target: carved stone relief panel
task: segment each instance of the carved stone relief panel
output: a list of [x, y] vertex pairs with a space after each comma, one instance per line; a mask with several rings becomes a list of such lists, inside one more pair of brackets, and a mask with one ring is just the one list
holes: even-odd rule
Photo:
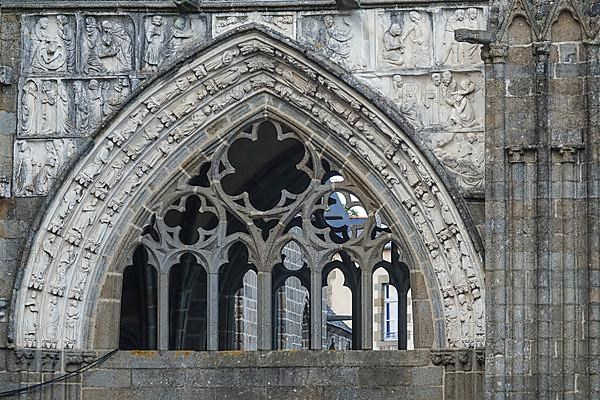
[[454, 39], [454, 33], [456, 29], [484, 30], [486, 18], [484, 8], [470, 7], [468, 8], [461, 8], [443, 9], [438, 15], [436, 35], [436, 65], [461, 66], [472, 64], [481, 64], [482, 62], [480, 55], [480, 44], [460, 43]]
[[135, 35], [133, 20], [128, 16], [106, 15], [84, 15], [80, 29], [83, 44], [81, 54], [82, 71], [89, 75], [94, 75], [110, 73], [119, 73], [131, 71], [135, 68], [135, 59], [134, 55]]
[[22, 63], [23, 71], [34, 74], [42, 74], [53, 71], [64, 72], [74, 72], [76, 57], [76, 21], [74, 15], [60, 14], [61, 15], [24, 16], [23, 34], [30, 40], [25, 41], [23, 59], [28, 61]]
[[187, 48], [208, 36], [208, 25], [206, 17], [191, 15], [150, 15], [144, 17], [143, 24], [144, 22], [143, 37], [141, 43], [143, 43], [141, 57], [142, 71], [147, 72], [154, 72], [167, 61], [171, 61], [180, 54]]
[[371, 44], [373, 37], [364, 22], [368, 17], [367, 12], [355, 12], [351, 14], [330, 14], [304, 15], [299, 18], [299, 40], [304, 43], [313, 46], [324, 54], [331, 60], [354, 72], [371, 69]]
[[17, 196], [38, 196], [47, 195], [51, 186], [56, 178], [62, 171], [66, 163], [75, 152], [76, 144], [73, 139], [55, 139], [51, 140], [16, 140], [14, 147], [14, 194]]
[[73, 116], [75, 131], [78, 135], [84, 135], [88, 134], [101, 124], [102, 119], [116, 110], [123, 104], [125, 99], [131, 94], [132, 88], [132, 83], [127, 76], [119, 76], [121, 77], [109, 78], [86, 79], [71, 81], [68, 85], [74, 97]]
[[67, 87], [64, 81], [56, 79], [27, 79], [22, 84], [19, 103], [20, 114], [18, 130], [19, 137], [24, 137], [73, 136], [75, 128], [71, 118], [73, 101], [72, 93]]
[[270, 13], [266, 14], [253, 12], [252, 13], [236, 14], [226, 14], [213, 16], [212, 34], [215, 36], [236, 28], [248, 23], [258, 23], [266, 26], [280, 33], [293, 38], [296, 38], [296, 19], [294, 14], [290, 13]]
[[377, 19], [380, 28], [376, 30], [381, 37], [377, 39], [377, 62], [379, 69], [396, 68], [410, 69], [419, 68], [432, 68], [434, 57], [433, 49], [434, 45], [433, 23], [431, 13], [427, 11], [414, 9], [406, 11], [379, 12]]
[[[446, 165], [462, 189], [471, 192], [479, 192], [483, 190], [484, 159], [484, 83], [482, 74], [478, 71], [464, 72], [444, 70], [440, 71], [415, 75], [394, 74], [379, 77], [379, 87], [382, 93], [393, 100], [402, 116], [418, 130], [439, 159]], [[367, 75], [367, 79], [374, 80]]]

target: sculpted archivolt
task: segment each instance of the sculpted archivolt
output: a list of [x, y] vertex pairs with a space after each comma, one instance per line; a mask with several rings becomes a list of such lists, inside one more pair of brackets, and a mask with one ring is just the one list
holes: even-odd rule
[[[403, 132], [378, 110], [346, 85], [305, 59], [303, 55], [270, 38], [265, 33], [242, 33], [195, 58], [168, 80], [148, 87], [97, 139], [94, 149], [70, 174], [46, 214], [27, 263], [24, 283], [19, 290], [16, 317], [18, 346], [32, 347], [83, 348], [88, 345], [81, 315], [89, 315], [98, 292], [98, 285], [90, 285], [90, 276], [102, 276], [109, 253], [105, 250], [114, 244], [120, 232], [128, 226], [128, 204], [146, 194], [146, 182], [164, 173], [162, 166], [172, 158], [181, 159], [187, 152], [186, 141], [212, 139], [204, 128], [250, 98], [262, 93], [287, 103], [327, 130], [334, 141], [358, 156], [385, 189], [404, 205], [405, 211], [427, 252], [424, 257], [433, 268], [440, 299], [444, 299], [445, 333], [448, 347], [471, 347], [484, 342], [483, 310], [484, 298], [481, 262], [451, 197], [426, 160]], [[119, 56], [114, 55], [112, 67], [120, 68]]]

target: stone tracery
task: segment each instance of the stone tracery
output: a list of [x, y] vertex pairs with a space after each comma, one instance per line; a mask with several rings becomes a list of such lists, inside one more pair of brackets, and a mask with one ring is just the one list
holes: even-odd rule
[[[182, 143], [207, 136], [201, 129], [244, 100], [262, 93], [289, 101], [309, 119], [323, 126], [341, 147], [344, 140], [350, 148], [362, 149], [357, 155], [371, 171], [373, 183], [384, 182], [390, 192], [405, 205], [405, 212], [431, 252], [423, 261], [426, 265], [435, 262], [449, 273], [453, 286], [440, 291], [440, 296], [448, 306], [443, 309], [447, 321], [483, 319], [481, 314], [470, 318], [457, 310], [465, 303], [467, 311], [480, 310], [484, 300], [481, 261], [450, 195], [410, 139], [382, 114], [328, 73], [317, 68], [297, 52], [261, 33], [250, 32], [235, 36], [179, 70], [169, 84], [153, 86], [127, 107], [128, 112], [117, 118], [98, 140], [95, 148], [70, 175], [48, 211], [42, 225], [48, 232], [39, 232], [25, 275], [33, 278], [35, 256], [50, 233], [58, 235], [46, 276], [40, 287], [20, 288], [16, 311], [16, 342], [18, 346], [41, 347], [41, 327], [48, 322], [37, 312], [59, 294], [81, 288], [82, 280], [74, 277], [88, 253], [107, 257], [106, 250], [111, 246], [119, 227], [128, 226], [123, 216], [131, 199], [144, 195], [144, 183], [161, 171], [165, 162], [181, 153]], [[58, 300], [60, 316], [56, 334], [58, 348], [86, 348], [87, 329], [79, 317], [84, 306], [91, 310], [98, 290], [87, 286], [82, 292], [81, 299]], [[94, 222], [83, 229], [87, 240], [70, 244], [65, 235], [71, 230], [92, 195], [101, 200], [94, 205]], [[483, 332], [467, 326], [465, 332], [448, 326], [443, 333], [448, 344], [459, 347], [483, 343]], [[97, 159], [102, 161], [96, 164], [87, 188], [80, 185], [75, 179]], [[463, 272], [458, 253], [469, 259], [475, 273]], [[101, 261], [90, 267], [89, 276], [102, 277]], [[67, 248], [76, 253], [72, 263], [62, 263], [62, 256]], [[164, 114], [176, 109], [179, 116], [175, 121], [164, 121]], [[195, 95], [195, 100], [182, 110], [181, 102]], [[192, 128], [184, 129], [192, 118], [199, 118]], [[99, 154], [109, 148], [107, 143], [114, 143], [105, 158]], [[58, 281], [63, 292], [49, 288]], [[49, 293], [38, 292], [48, 287]]]

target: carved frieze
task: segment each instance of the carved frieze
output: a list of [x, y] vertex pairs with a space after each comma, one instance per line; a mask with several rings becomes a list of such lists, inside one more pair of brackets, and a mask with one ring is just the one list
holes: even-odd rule
[[147, 72], [153, 72], [174, 59], [200, 40], [204, 40], [207, 36], [208, 27], [206, 18], [193, 15], [185, 15], [158, 15], [146, 16], [144, 19], [144, 25], [142, 53], [142, 71]]
[[216, 36], [249, 23], [255, 23], [264, 25], [284, 35], [294, 38], [296, 37], [296, 16], [292, 13], [264, 13], [250, 12], [252, 13], [237, 14], [233, 13], [213, 15], [212, 35]]
[[76, 15], [64, 14], [59, 15], [47, 15], [25, 16], [23, 20], [24, 24], [23, 33], [28, 40], [24, 41], [23, 58], [29, 62], [22, 62], [23, 72], [33, 74], [45, 74], [49, 72], [75, 72], [77, 35], [76, 31]]
[[20, 94], [19, 108], [20, 112], [18, 131], [20, 137], [67, 137], [75, 135], [75, 128], [71, 117], [73, 105], [73, 94], [67, 87], [65, 81], [54, 79], [36, 79], [32, 78], [24, 81]]
[[83, 72], [88, 75], [95, 75], [111, 73], [122, 73], [132, 71], [135, 67], [135, 32], [133, 22], [129, 16], [111, 15], [84, 15], [81, 28], [82, 42], [81, 60]]
[[485, 30], [485, 17], [483, 8], [473, 7], [469, 8], [443, 9], [438, 21], [438, 25], [440, 28], [436, 33], [436, 41], [439, 45], [437, 52], [436, 64], [443, 66], [460, 66], [478, 64], [482, 63], [480, 52], [481, 45], [462, 42], [457, 42], [454, 37], [456, 29]]
[[363, 13], [356, 12], [351, 14], [336, 14], [302, 15], [299, 20], [299, 40], [314, 47], [325, 55], [331, 60], [354, 72], [369, 69], [370, 53], [372, 38], [363, 29]]
[[54, 139], [52, 140], [16, 140], [14, 147], [14, 176], [13, 180], [14, 184], [14, 194], [17, 196], [43, 196], [48, 194], [51, 187], [58, 175], [62, 172], [64, 167], [67, 162], [75, 152], [76, 148], [76, 142], [71, 139]]
[[378, 24], [384, 28], [381, 37], [377, 42], [377, 63], [380, 68], [408, 69], [432, 67], [434, 56], [434, 41], [432, 16], [430, 12], [417, 9], [404, 12], [395, 11], [391, 12], [379, 13], [378, 18]]

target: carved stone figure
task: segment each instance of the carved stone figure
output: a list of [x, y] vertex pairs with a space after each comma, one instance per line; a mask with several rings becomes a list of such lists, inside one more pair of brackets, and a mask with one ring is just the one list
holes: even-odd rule
[[23, 135], [35, 135], [38, 130], [38, 123], [40, 116], [38, 106], [38, 96], [39, 96], [37, 84], [33, 81], [29, 80], [24, 84], [23, 93], [21, 100], [21, 131]]
[[101, 24], [101, 28], [100, 41], [98, 51], [98, 56], [108, 71], [115, 72], [127, 71], [132, 69], [132, 41], [130, 35], [124, 27], [115, 22], [104, 20]]
[[330, 57], [332, 61], [340, 63], [347, 62], [350, 56], [351, 52], [350, 42], [353, 36], [352, 34], [351, 27], [345, 19], [342, 19], [343, 25], [338, 22], [333, 16], [325, 16], [323, 20], [325, 28], [326, 39], [325, 48], [326, 54]]
[[36, 296], [36, 292], [31, 292], [30, 296], [25, 303], [25, 312], [23, 322], [23, 331], [24, 341], [25, 347], [37, 347], [37, 330], [39, 319], [39, 313]]
[[23, 195], [31, 195], [35, 194], [35, 189], [33, 181], [36, 170], [36, 165], [34, 162], [31, 148], [28, 143], [24, 141], [17, 142], [18, 154], [16, 155], [17, 163], [15, 177], [16, 183], [15, 181], [16, 192]]
[[38, 262], [36, 272], [32, 273], [28, 287], [34, 289], [38, 290], [42, 290], [44, 281], [48, 267], [49, 267], [54, 259], [55, 255], [56, 247], [55, 243], [56, 237], [55, 235], [51, 235], [42, 243], [42, 250], [38, 257]]
[[402, 41], [404, 45], [405, 61], [407, 65], [412, 66], [431, 65], [431, 29], [428, 23], [427, 17], [416, 11], [411, 11], [407, 22], [404, 27], [404, 31], [402, 37]]
[[86, 284], [88, 276], [91, 270], [93, 261], [95, 260], [95, 256], [91, 253], [86, 253], [74, 277], [74, 285], [71, 291], [70, 297], [71, 299], [80, 300], [82, 299]]
[[[480, 45], [463, 42], [459, 44], [461, 53], [463, 53], [465, 62], [472, 63], [476, 63], [481, 61], [479, 54], [479, 49]], [[476, 8], [468, 8], [466, 12], [467, 16], [465, 20], [465, 28], [472, 30], [480, 30], [481, 28], [479, 21], [479, 10]]]
[[112, 87], [110, 94], [104, 96], [105, 98], [103, 111], [104, 117], [110, 114], [120, 106], [126, 98], [130, 95], [131, 91], [129, 80], [126, 76], [118, 79]]
[[65, 46], [66, 52], [66, 58], [67, 70], [72, 73], [75, 69], [75, 32], [69, 24], [68, 18], [64, 15], [58, 15], [56, 19], [58, 30], [58, 34], [62, 40]]
[[454, 299], [452, 297], [444, 298], [444, 306], [446, 310], [445, 314], [446, 324], [446, 329], [447, 339], [449, 343], [450, 347], [456, 347], [460, 344], [461, 328], [459, 320], [456, 312]]
[[69, 99], [67, 91], [63, 84], [58, 85], [58, 93], [56, 109], [56, 131], [58, 135], [64, 136], [70, 134], [73, 130], [73, 125], [70, 119], [69, 112]]
[[89, 201], [83, 206], [80, 214], [78, 214], [76, 220], [73, 222], [71, 230], [66, 238], [68, 242], [74, 245], [79, 246], [83, 238], [84, 230], [89, 226], [93, 224], [97, 213], [96, 207], [98, 199], [94, 198]]
[[191, 29], [187, 28], [188, 22], [186, 16], [179, 16], [174, 22], [165, 38], [163, 50], [163, 55], [165, 59], [170, 59], [176, 55], [180, 51], [193, 35]]
[[100, 30], [94, 17], [86, 17], [85, 22], [85, 26], [87, 42], [87, 55], [84, 66], [84, 72], [88, 74], [97, 73], [102, 73], [106, 72], [106, 68], [100, 60], [99, 54], [100, 42]]
[[[473, 323], [472, 322], [473, 313], [472, 312], [472, 308], [465, 294], [458, 294], [458, 300], [460, 307], [459, 312], [459, 316], [461, 324], [461, 331], [463, 339], [468, 341], [472, 334], [471, 333]], [[467, 345], [470, 343], [463, 343]]]
[[40, 71], [54, 71], [59, 69], [65, 64], [66, 58], [66, 52], [64, 44], [57, 35], [53, 34], [48, 31], [49, 21], [48, 17], [41, 17], [35, 25], [32, 40], [32, 46], [31, 65], [32, 69]]
[[460, 82], [459, 89], [446, 96], [446, 101], [451, 107], [450, 115], [448, 123], [449, 127], [466, 128], [471, 128], [480, 124], [476, 116], [471, 101], [467, 96], [471, 94], [475, 91], [475, 85], [470, 79], [465, 79]]
[[145, 68], [151, 71], [157, 70], [162, 61], [162, 47], [165, 40], [165, 29], [163, 19], [161, 16], [153, 16], [150, 25], [146, 31], [145, 36], [147, 44], [145, 54], [143, 59], [145, 63]]
[[78, 307], [79, 305], [77, 301], [73, 299], [69, 301], [69, 305], [66, 314], [67, 317], [65, 326], [64, 345], [66, 349], [74, 348], [76, 343], [77, 335], [77, 326], [80, 314]]
[[114, 143], [108, 140], [99, 153], [95, 156], [94, 160], [85, 167], [82, 172], [78, 175], [76, 179], [79, 183], [85, 187], [87, 187], [100, 172], [103, 167], [108, 161], [111, 153], [114, 147]]
[[61, 233], [64, 224], [64, 220], [72, 211], [76, 204], [80, 202], [83, 196], [83, 187], [79, 185], [73, 185], [70, 190], [67, 191], [64, 196], [57, 217], [57, 219], [52, 221], [48, 229], [54, 233]]
[[475, 329], [475, 333], [478, 338], [482, 339], [484, 335], [485, 331], [484, 306], [483, 302], [481, 298], [481, 293], [479, 288], [475, 288], [472, 290], [473, 298], [473, 304], [472, 306], [474, 315], [476, 320]]
[[103, 117], [103, 109], [104, 101], [101, 87], [98, 81], [93, 79], [88, 82], [88, 100], [90, 105], [89, 109], [90, 109], [89, 117], [90, 115], [90, 127], [94, 128], [100, 125]]
[[51, 184], [58, 173], [58, 167], [62, 160], [59, 159], [59, 155], [52, 141], [47, 141], [44, 146], [45, 150], [44, 161], [41, 165], [33, 180], [36, 194], [43, 195], [48, 194]]
[[417, 102], [416, 94], [405, 87], [403, 79], [401, 75], [394, 75], [392, 79], [393, 83], [394, 99], [400, 108], [401, 113], [406, 119], [409, 122], [418, 129], [421, 129], [423, 126]]
[[74, 100], [76, 123], [76, 128], [77, 132], [84, 133], [90, 128], [90, 101], [88, 96], [87, 91], [84, 87], [82, 81], [76, 81], [73, 83], [74, 95]]
[[47, 306], [45, 323], [44, 325], [42, 334], [43, 338], [43, 347], [48, 349], [52, 349], [57, 347], [57, 333], [60, 314], [58, 308], [57, 309], [58, 298], [54, 296], [51, 296]]
[[443, 64], [448, 64], [457, 65], [463, 61], [459, 55], [459, 45], [454, 38], [454, 31], [463, 27], [465, 16], [465, 10], [461, 9], [456, 9], [454, 14], [448, 17], [446, 21], [442, 45], [442, 56], [438, 63]]
[[397, 23], [392, 23], [389, 28], [384, 34], [384, 51], [383, 56], [385, 60], [392, 64], [400, 66], [404, 65], [405, 61], [404, 56], [404, 49], [403, 34], [402, 27]]
[[66, 286], [66, 274], [73, 264], [77, 256], [77, 254], [74, 247], [70, 247], [62, 257], [59, 262], [58, 267], [57, 265], [56, 275], [52, 284], [49, 291], [52, 294], [61, 297], [64, 295], [64, 291]]
[[41, 88], [42, 97], [41, 98], [42, 121], [41, 128], [44, 134], [52, 135], [56, 133], [57, 124], [58, 120], [57, 105], [59, 101], [56, 82], [45, 80], [47, 81], [42, 81]]

